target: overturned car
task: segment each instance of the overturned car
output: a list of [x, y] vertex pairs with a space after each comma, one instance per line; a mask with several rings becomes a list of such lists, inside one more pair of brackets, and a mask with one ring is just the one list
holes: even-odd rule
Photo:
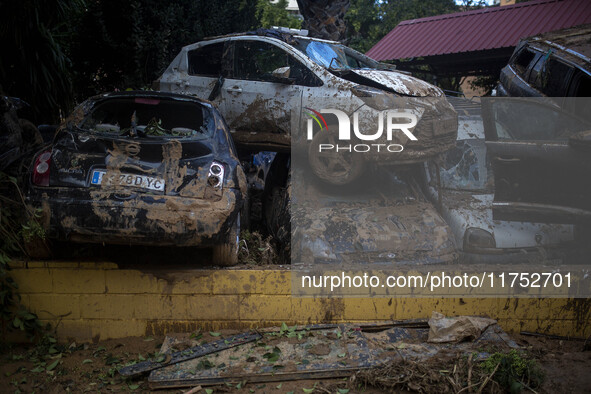
[[[192, 97], [151, 92], [123, 92], [102, 95], [91, 98], [79, 105], [58, 130], [51, 145], [36, 154], [31, 165], [27, 196], [28, 204], [41, 211], [41, 224], [50, 239], [97, 243], [194, 246], [213, 247], [214, 260], [218, 265], [236, 264], [241, 211], [246, 192], [246, 180], [226, 124], [216, 109], [208, 103]], [[49, 252], [29, 244], [29, 254], [37, 258]]]
[[214, 101], [231, 127], [235, 142], [241, 147], [254, 150], [288, 151], [293, 147], [307, 152], [314, 175], [332, 184], [346, 184], [360, 177], [367, 163], [388, 164], [409, 164], [422, 162], [452, 147], [457, 136], [457, 115], [439, 88], [378, 62], [337, 42], [309, 38], [299, 31], [263, 30], [253, 32], [216, 37], [185, 46], [156, 83], [158, 90], [194, 95]]

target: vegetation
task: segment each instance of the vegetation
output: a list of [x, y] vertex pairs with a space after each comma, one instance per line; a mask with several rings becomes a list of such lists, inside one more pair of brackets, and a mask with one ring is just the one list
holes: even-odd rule
[[264, 28], [269, 28], [273, 26], [279, 26], [299, 29], [301, 27], [302, 19], [290, 14], [286, 11], [287, 0], [280, 0], [275, 3], [272, 3], [268, 0], [258, 0], [256, 7], [256, 15], [260, 26]]
[[485, 372], [493, 375], [493, 379], [506, 391], [512, 393], [519, 393], [525, 389], [531, 391], [541, 386], [544, 378], [543, 372], [538, 365], [536, 361], [513, 349], [508, 353], [502, 353], [498, 352], [493, 354], [485, 361], [480, 365]]
[[[164, 2], [156, 0], [136, 0], [125, 2], [114, 0], [59, 0], [50, 3], [31, 0], [0, 2], [0, 44], [4, 51], [0, 61], [0, 83], [7, 95], [19, 97], [31, 104], [33, 123], [57, 123], [75, 104], [92, 95], [107, 91], [148, 88], [161, 73], [183, 46], [206, 37], [276, 25], [299, 28], [302, 21], [285, 10], [286, 0], [273, 3], [268, 0], [173, 0]], [[453, 0], [351, 0], [345, 19], [347, 23], [347, 39], [352, 47], [364, 52], [376, 43], [402, 20], [429, 16], [459, 11], [466, 7], [482, 6], [484, 0], [467, 0], [460, 6]]]
[[[10, 275], [10, 255], [22, 252], [22, 239], [34, 236], [43, 236], [42, 230], [33, 214], [29, 219], [16, 178], [0, 172], [0, 319], [2, 338], [6, 338], [6, 333], [10, 331], [19, 330], [23, 332], [32, 340], [42, 340], [39, 342], [48, 342], [50, 337], [46, 334], [48, 327], [44, 327], [36, 315], [25, 308], [20, 303], [21, 299], [18, 293], [18, 286]], [[5, 342], [0, 345], [5, 346]]]

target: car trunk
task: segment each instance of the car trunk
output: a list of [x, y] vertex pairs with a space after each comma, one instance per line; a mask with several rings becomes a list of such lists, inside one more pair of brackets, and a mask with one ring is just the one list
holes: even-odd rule
[[158, 195], [178, 195], [203, 198], [210, 164], [212, 160], [213, 148], [208, 139], [200, 139], [165, 137], [152, 137], [136, 138], [62, 130], [55, 139], [52, 156], [50, 186], [85, 188], [121, 193], [150, 193]]

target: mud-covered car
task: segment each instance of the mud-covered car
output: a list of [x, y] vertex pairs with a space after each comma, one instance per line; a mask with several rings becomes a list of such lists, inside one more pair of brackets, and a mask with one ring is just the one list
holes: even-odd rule
[[[224, 265], [236, 263], [241, 210], [246, 191], [246, 180], [225, 121], [211, 104], [192, 97], [152, 92], [122, 92], [96, 96], [80, 104], [58, 130], [51, 145], [39, 152], [33, 160], [27, 198], [30, 205], [41, 210], [40, 221], [50, 239], [98, 243], [213, 247], [214, 263]], [[30, 244], [31, 254], [37, 253]]]
[[[464, 110], [460, 111], [458, 137], [457, 145], [447, 152], [437, 161], [430, 161], [424, 164], [426, 194], [439, 209], [440, 213], [452, 230], [463, 261], [467, 263], [498, 263], [541, 262], [551, 260], [571, 261], [576, 258], [580, 251], [575, 242], [575, 226], [568, 224], [553, 224], [493, 219], [494, 177], [491, 164], [487, 158], [483, 121], [480, 110], [480, 105], [469, 107], [464, 104]], [[471, 111], [476, 107], [478, 111]]]
[[[289, 151], [292, 146], [309, 151], [310, 163], [315, 174], [324, 180], [336, 184], [345, 184], [360, 176], [366, 163], [393, 164], [410, 164], [424, 161], [450, 148], [455, 143], [457, 128], [457, 115], [439, 88], [370, 58], [337, 42], [311, 38], [301, 34], [275, 30], [258, 31], [211, 38], [184, 47], [155, 84], [159, 90], [194, 95], [212, 100], [216, 104], [233, 131], [233, 137], [238, 146], [255, 150]], [[409, 133], [404, 133], [392, 126], [399, 116], [408, 125]], [[349, 148], [351, 154], [333, 155], [339, 152], [337, 146], [360, 145], [359, 149]], [[344, 127], [354, 138], [341, 140], [342, 132], [339, 127]], [[332, 151], [319, 149], [321, 144], [333, 146]], [[397, 110], [406, 110], [415, 122]], [[392, 145], [403, 149], [391, 150]]]
[[[591, 96], [591, 25], [583, 25], [567, 29], [547, 33], [522, 40], [517, 46], [506, 67], [501, 70], [499, 83], [496, 89], [497, 96], [524, 97], [586, 97]], [[586, 108], [573, 108], [573, 112], [585, 115]]]
[[568, 108], [574, 107], [591, 108], [591, 98], [565, 98], [562, 108], [544, 98], [523, 97], [492, 97], [482, 101], [482, 112], [487, 153], [494, 176], [493, 218], [501, 220], [571, 224], [578, 224], [589, 228], [591, 222], [591, 121], [574, 115]]
[[383, 168], [378, 168], [349, 185], [333, 186], [309, 176], [309, 170], [292, 168], [290, 188], [292, 221], [291, 220], [292, 237], [291, 241], [292, 264], [305, 266], [315, 264], [342, 264], [356, 266], [360, 264], [384, 264], [389, 267], [411, 264], [450, 264], [458, 258], [452, 232], [431, 203], [427, 201], [416, 184], [408, 174], [396, 174]]

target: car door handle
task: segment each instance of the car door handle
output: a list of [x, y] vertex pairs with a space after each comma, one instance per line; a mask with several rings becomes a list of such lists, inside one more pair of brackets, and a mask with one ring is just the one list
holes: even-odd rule
[[241, 93], [242, 91], [243, 90], [239, 87], [234, 86], [236, 87], [227, 88], [227, 92], [236, 93]]
[[496, 157], [495, 160], [506, 163], [516, 162], [520, 162], [521, 160], [520, 158], [514, 157]]

